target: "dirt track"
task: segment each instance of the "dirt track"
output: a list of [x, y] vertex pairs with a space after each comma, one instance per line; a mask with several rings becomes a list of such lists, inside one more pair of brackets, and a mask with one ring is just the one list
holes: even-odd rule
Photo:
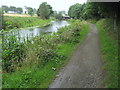
[[83, 42], [74, 53], [67, 65], [62, 69], [58, 75], [58, 76], [49, 87], [50, 88], [102, 88], [103, 86], [103, 71], [101, 67], [102, 67], [101, 57], [100, 56], [99, 39], [98, 31], [96, 27], [92, 24], [90, 26], [91, 30], [90, 31]]

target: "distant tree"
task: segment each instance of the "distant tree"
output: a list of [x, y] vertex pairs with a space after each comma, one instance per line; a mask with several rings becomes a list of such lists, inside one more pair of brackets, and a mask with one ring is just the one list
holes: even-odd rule
[[9, 11], [14, 11], [12, 12], [16, 13], [16, 7], [14, 6], [10, 6]]
[[60, 13], [65, 15], [67, 13], [64, 11], [59, 11]]
[[62, 20], [62, 13], [58, 12], [60, 13], [55, 14], [54, 17], [59, 20]]
[[56, 13], [57, 15], [57, 11], [53, 11], [54, 16]]
[[37, 11], [34, 7], [33, 12], [35, 15], [37, 12]]
[[28, 8], [28, 14], [32, 16], [34, 15], [34, 13], [33, 8], [29, 7]]
[[79, 19], [80, 18], [81, 8], [82, 10], [82, 5], [78, 3], [76, 4], [75, 4], [71, 6], [70, 7], [68, 13], [68, 15], [72, 18], [74, 18]]
[[52, 8], [51, 6], [46, 3], [48, 2], [44, 2], [41, 4], [40, 5], [37, 11], [37, 15], [41, 17], [43, 19], [49, 19], [50, 15], [53, 13]]
[[9, 9], [9, 7], [4, 5], [2, 5], [2, 10], [6, 13], [8, 13]]
[[26, 7], [25, 8], [27, 11], [29, 15], [33, 16], [34, 15], [34, 11], [33, 8], [29, 7], [24, 6]]
[[19, 8], [16, 8], [17, 13], [21, 14], [22, 12], [23, 14], [23, 9], [21, 7], [17, 7]]

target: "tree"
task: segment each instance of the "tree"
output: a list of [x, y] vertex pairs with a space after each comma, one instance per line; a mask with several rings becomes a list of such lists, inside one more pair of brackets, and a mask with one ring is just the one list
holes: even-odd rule
[[[98, 3], [97, 1], [96, 3], [93, 3], [94, 2], [90, 3], [92, 7], [96, 8], [96, 7], [99, 7], [97, 8], [96, 12], [98, 12], [97, 15], [101, 16], [101, 17], [109, 18], [114, 20], [114, 30], [116, 30], [116, 26], [117, 26], [117, 24], [119, 23], [120, 20], [119, 14], [120, 15], [120, 4], [118, 2], [100, 2]], [[94, 13], [95, 14], [95, 13]], [[94, 16], [95, 16], [95, 15]]]
[[22, 12], [23, 14], [23, 9], [19, 7], [17, 8], [16, 9], [17, 13], [21, 14]]
[[51, 6], [50, 5], [46, 5], [48, 6], [50, 11], [50, 15], [52, 15], [54, 11], [53, 11]]
[[55, 14], [54, 17], [59, 20], [62, 20], [62, 13], [58, 12], [60, 13]]
[[53, 11], [54, 16], [56, 13], [57, 15], [57, 11]]
[[46, 3], [48, 2], [44, 2], [41, 4], [40, 5], [37, 11], [37, 15], [41, 17], [43, 19], [49, 19], [50, 15], [53, 13], [52, 8], [51, 6]]
[[34, 7], [33, 12], [35, 15], [37, 12], [37, 11]]
[[34, 13], [33, 8], [29, 7], [28, 8], [28, 14], [32, 16], [34, 15]]
[[93, 5], [93, 3], [88, 3], [90, 2], [87, 3], [82, 5], [82, 10], [81, 17], [84, 19], [94, 19], [92, 18], [97, 19], [101, 18], [101, 15], [99, 11], [99, 7], [97, 5]]
[[9, 10], [9, 7], [4, 5], [2, 5], [2, 9], [6, 14]]
[[65, 15], [67, 13], [64, 11], [59, 11], [60, 13]]
[[81, 8], [82, 5], [78, 3], [76, 4], [75, 4], [71, 6], [70, 7], [68, 13], [68, 15], [72, 18], [74, 18], [79, 19], [80, 17], [81, 10], [82, 6]]
[[14, 11], [12, 12], [16, 13], [16, 7], [14, 6], [10, 6], [9, 11]]
[[26, 7], [25, 8], [27, 11], [29, 15], [33, 16], [34, 15], [34, 11], [33, 8], [29, 7], [24, 6]]

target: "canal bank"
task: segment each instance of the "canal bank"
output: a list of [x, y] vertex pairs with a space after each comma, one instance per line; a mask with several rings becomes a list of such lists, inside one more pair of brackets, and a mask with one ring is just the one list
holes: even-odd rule
[[[33, 42], [29, 41], [21, 44], [18, 44], [18, 42], [16, 42], [15, 37], [12, 37], [8, 40], [12, 40], [8, 43], [4, 44], [4, 50], [3, 55], [4, 53], [3, 62], [4, 60], [3, 73], [3, 88], [13, 88], [11, 87], [22, 88], [26, 87], [29, 88], [44, 88], [48, 87], [48, 86], [56, 76], [57, 72], [59, 72], [60, 68], [67, 63], [68, 59], [71, 55], [74, 50], [75, 50], [76, 46], [80, 41], [80, 44], [88, 32], [89, 30], [89, 25], [83, 23], [78, 20], [75, 21], [75, 22], [68, 26], [61, 28], [55, 33], [52, 35], [45, 35], [35, 36], [37, 37], [33, 38]], [[12, 57], [14, 56], [15, 58]], [[6, 63], [7, 61], [7, 65]]]
[[4, 16], [3, 18], [2, 25], [2, 29], [5, 29], [3, 30], [8, 31], [12, 29], [16, 29], [30, 27], [38, 26], [41, 27], [47, 25], [45, 26], [49, 25], [52, 20], [53, 19], [48, 19], [44, 20], [39, 18], [40, 17], [16, 17]]
[[51, 21], [49, 25], [46, 26], [46, 25], [42, 27], [36, 26], [34, 27], [22, 28], [15, 30], [17, 29], [13, 29], [8, 32], [5, 32], [4, 35], [6, 36], [15, 35], [15, 36], [23, 39], [29, 37], [29, 39], [33, 37], [38, 36], [42, 34], [49, 34], [56, 33], [58, 30], [58, 28], [64, 27], [69, 25], [67, 21], [62, 20], [60, 21]]

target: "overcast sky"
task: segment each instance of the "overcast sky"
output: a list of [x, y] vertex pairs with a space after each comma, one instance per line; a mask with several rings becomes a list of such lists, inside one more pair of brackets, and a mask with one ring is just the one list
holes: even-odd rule
[[68, 11], [69, 7], [74, 4], [78, 3], [82, 4], [86, 2], [88, 0], [0, 0], [0, 5], [14, 6], [18, 7], [22, 7], [26, 6], [38, 9], [39, 5], [43, 2], [47, 2], [49, 4], [53, 7], [53, 10], [59, 11], [63, 10]]

